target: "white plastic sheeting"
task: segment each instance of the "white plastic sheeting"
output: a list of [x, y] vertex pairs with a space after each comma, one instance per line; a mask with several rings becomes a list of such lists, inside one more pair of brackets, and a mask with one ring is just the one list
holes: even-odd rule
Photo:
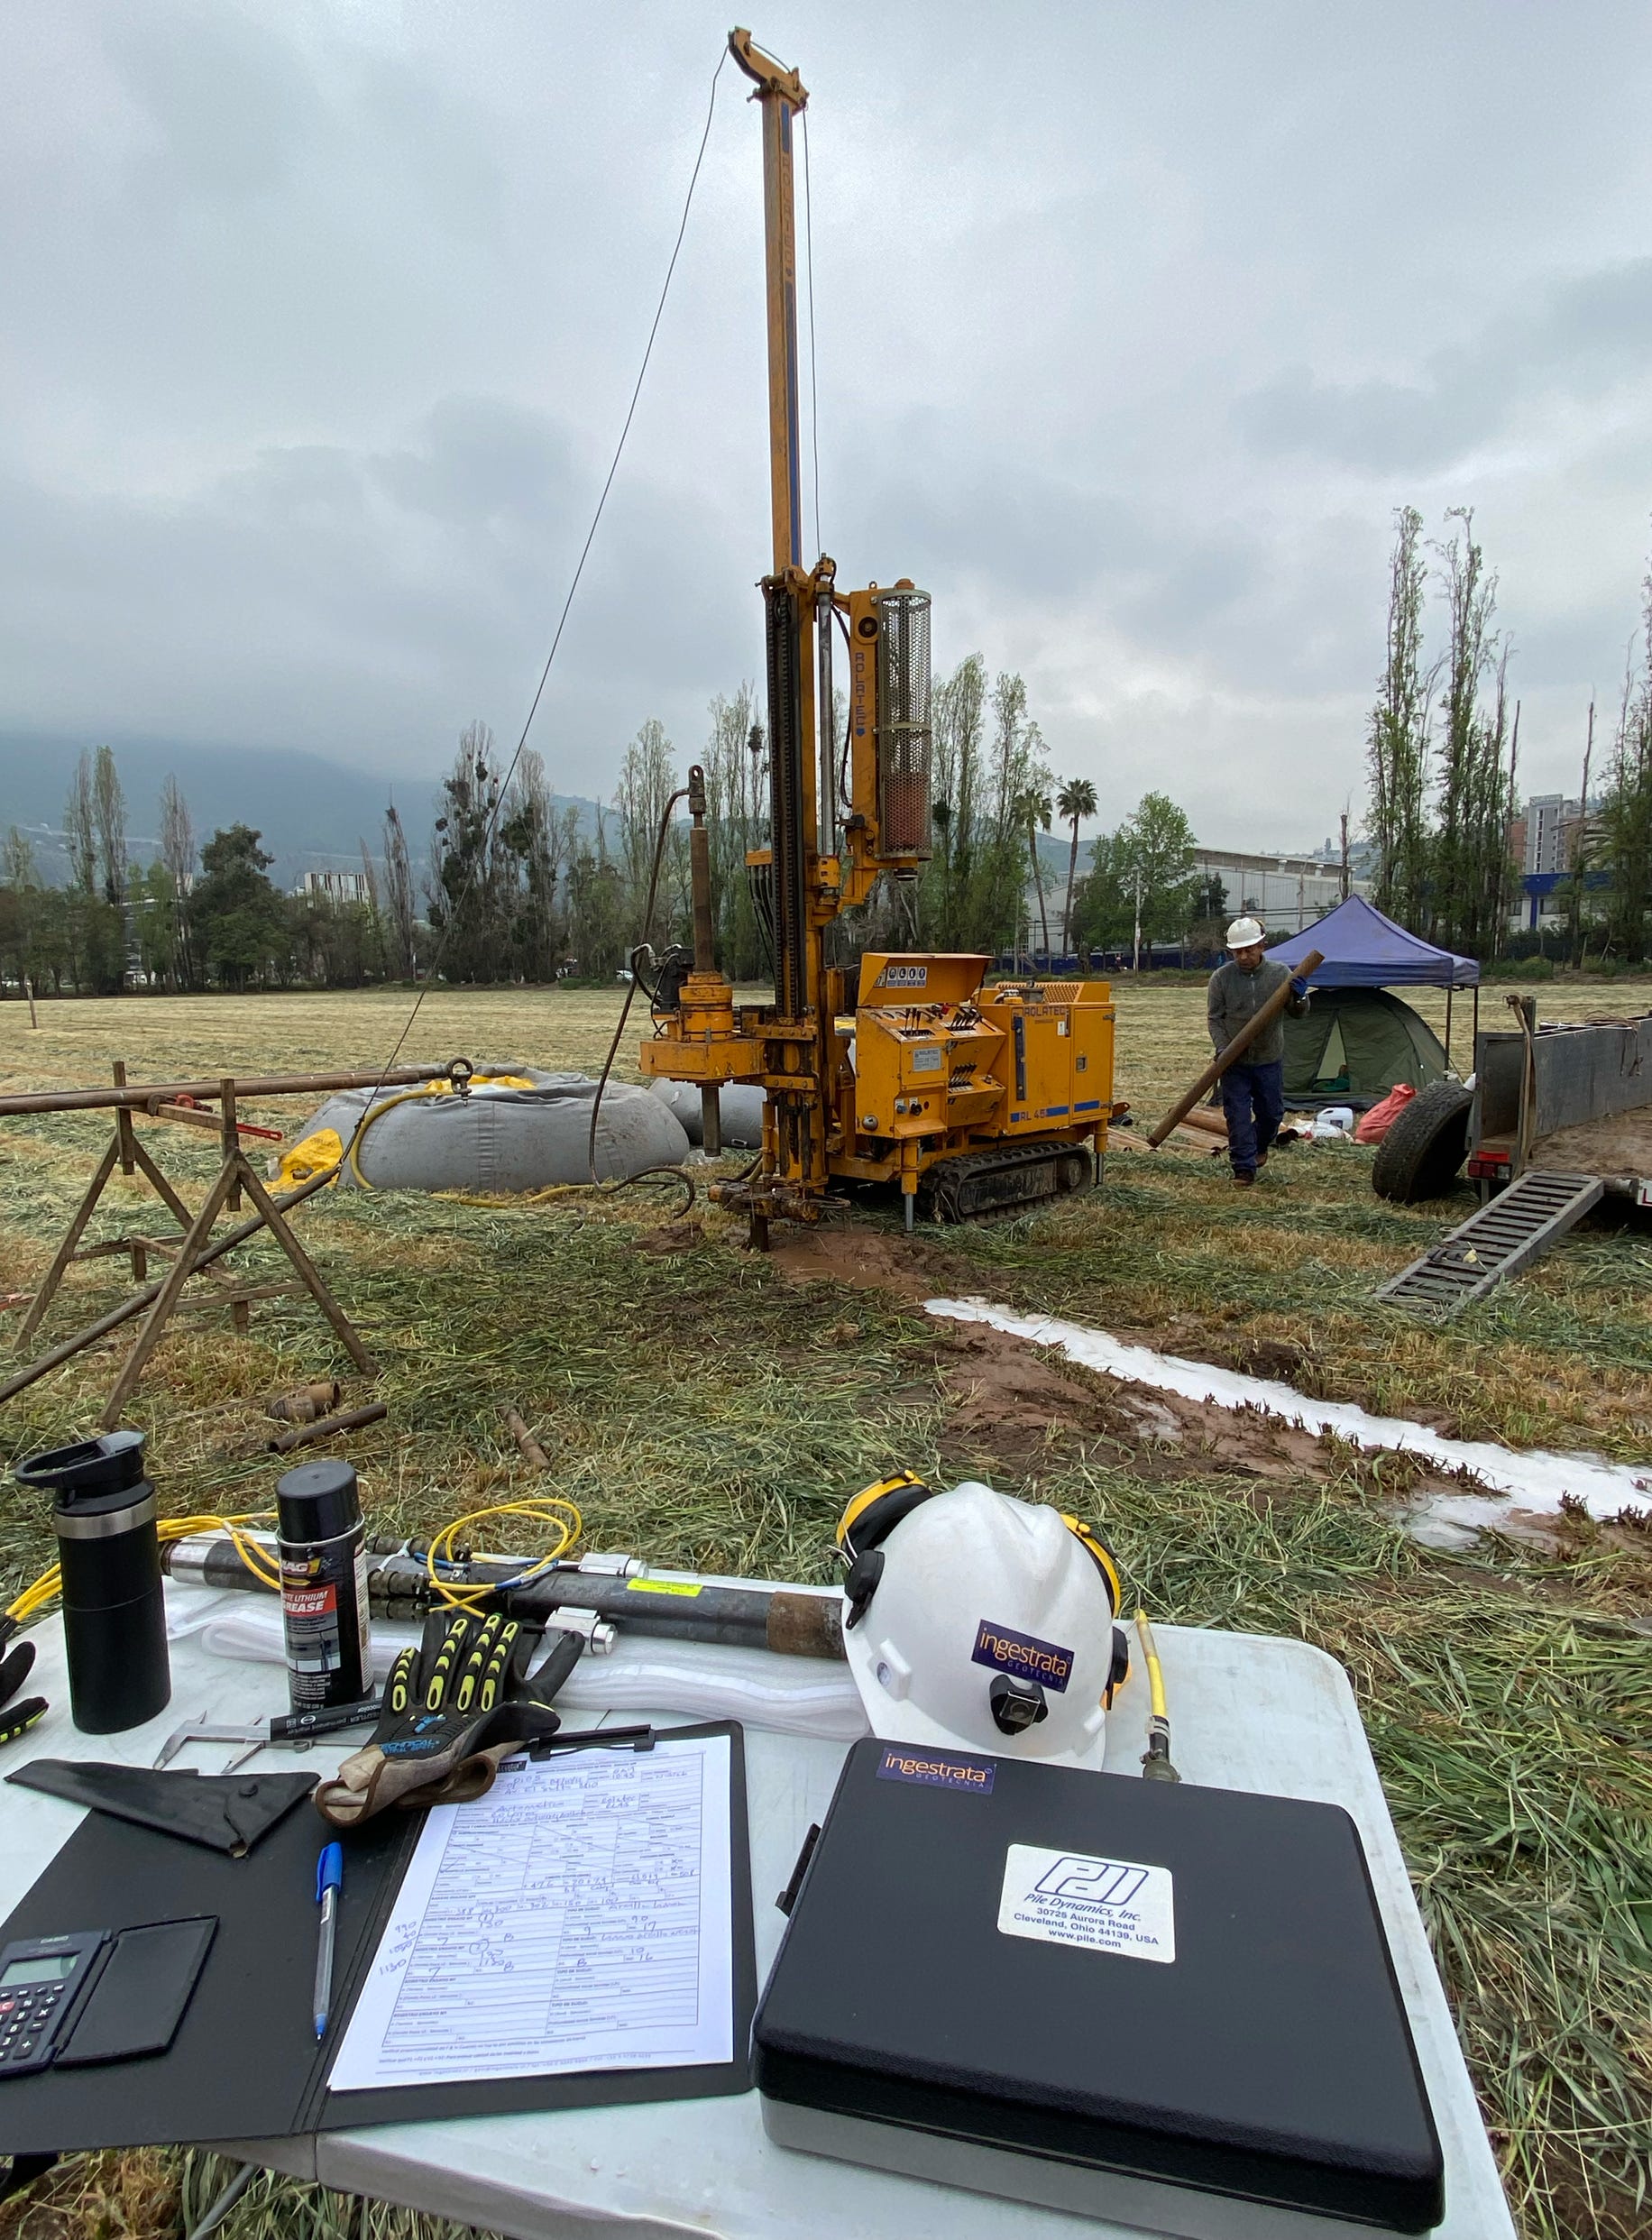
[[1112, 1378], [1230, 1409], [1251, 1407], [1311, 1432], [1330, 1432], [1364, 1450], [1412, 1454], [1446, 1474], [1468, 1471], [1492, 1491], [1491, 1498], [1466, 1492], [1428, 1498], [1426, 1520], [1470, 1529], [1497, 1523], [1514, 1511], [1557, 1512], [1563, 1494], [1573, 1494], [1598, 1519], [1647, 1503], [1652, 1494], [1652, 1469], [1610, 1463], [1598, 1456], [1536, 1451], [1524, 1454], [1486, 1442], [1456, 1441], [1407, 1419], [1373, 1416], [1357, 1405], [1309, 1399], [1281, 1382], [1261, 1379], [1125, 1343], [1099, 1329], [1054, 1317], [1023, 1314], [977, 1299], [927, 1300], [929, 1314], [959, 1322], [986, 1324], [1011, 1336], [1058, 1349], [1071, 1360]]
[[[570, 1712], [643, 1710], [667, 1704], [680, 1715], [706, 1720], [733, 1719], [773, 1731], [850, 1741], [870, 1731], [862, 1701], [847, 1665], [836, 1659], [803, 1658], [718, 1644], [676, 1641], [621, 1635], [610, 1655], [583, 1657], [556, 1696], [557, 1708]], [[176, 1589], [168, 1601], [170, 1639], [197, 1634], [206, 1653], [238, 1661], [279, 1665], [285, 1659], [280, 1604], [233, 1591], [184, 1594]], [[374, 1676], [381, 1682], [398, 1653], [421, 1637], [418, 1623], [372, 1620]]]

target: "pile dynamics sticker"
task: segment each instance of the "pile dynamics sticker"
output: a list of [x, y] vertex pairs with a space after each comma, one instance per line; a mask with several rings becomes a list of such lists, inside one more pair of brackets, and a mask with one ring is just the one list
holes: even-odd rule
[[1173, 1876], [1166, 1868], [1015, 1844], [1007, 1850], [997, 1923], [1000, 1932], [1028, 1939], [1166, 1963], [1175, 1960]]

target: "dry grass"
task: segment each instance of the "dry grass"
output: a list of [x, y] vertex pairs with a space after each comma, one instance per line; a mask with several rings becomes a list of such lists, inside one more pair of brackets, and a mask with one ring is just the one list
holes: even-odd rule
[[[1652, 2068], [1644, 2010], [1652, 1909], [1652, 1646], [1626, 1622], [1652, 1601], [1647, 1559], [1579, 1526], [1553, 1551], [1490, 1547], [1465, 1562], [1410, 1546], [1373, 1503], [1370, 1476], [1338, 1467], [1281, 1482], [1093, 1441], [990, 1450], [982, 1464], [1107, 1526], [1132, 1577], [1167, 1618], [1299, 1634], [1330, 1648], [1351, 1670], [1523, 2232], [1532, 2240], [1628, 2240], [1646, 2230]], [[713, 1210], [682, 1251], [638, 1252], [665, 1210], [638, 1194], [529, 1208], [351, 1193], [307, 1208], [300, 1231], [376, 1352], [390, 1420], [351, 1442], [376, 1520], [422, 1528], [528, 1483], [500, 1414], [515, 1402], [537, 1427], [597, 1544], [640, 1548], [659, 1562], [820, 1578], [841, 1498], [895, 1464], [934, 1471], [954, 1446], [953, 1335], [877, 1290], [796, 1291]], [[1642, 1227], [1592, 1228], [1447, 1331], [1421, 1330], [1369, 1308], [1372, 1283], [1438, 1231], [1443, 1209], [1402, 1212], [1371, 1197], [1364, 1154], [1331, 1149], [1282, 1156], [1262, 1189], [1241, 1198], [1198, 1157], [1119, 1153], [1105, 1192], [1017, 1222], [944, 1235], [946, 1284], [1049, 1308], [1226, 1359], [1271, 1338], [1315, 1390], [1504, 1437], [1644, 1455], [1652, 1440], [1652, 1256]], [[18, 1005], [0, 1005], [0, 1081], [87, 1082], [122, 1056], [136, 1079], [381, 1061], [406, 1014], [401, 999], [371, 996], [61, 1005], [32, 1036]], [[280, 1301], [238, 1339], [217, 1317], [196, 1317], [163, 1344], [132, 1408], [167, 1508], [256, 1507], [271, 1492], [260, 1396], [344, 1364], [313, 1314]], [[607, 1044], [618, 996], [559, 990], [428, 997], [408, 1050], [592, 1069]], [[205, 2162], [134, 2154], [76, 2160], [38, 2201], [0, 2210], [0, 2235], [169, 2234], [215, 2187]], [[106, 1126], [95, 1115], [0, 1123], [0, 1295], [38, 1271], [82, 1187]], [[1152, 986], [1120, 990], [1121, 1091], [1151, 1114], [1203, 1057], [1200, 991]], [[436, 2240], [436, 2224], [262, 2179], [225, 2225], [226, 2240], [300, 2232]], [[0, 1420], [0, 1461], [84, 1428], [113, 1376], [125, 1337], [21, 1395]], [[0, 1570], [26, 1577], [47, 1552], [43, 1519], [0, 1498]], [[211, 1140], [155, 1126], [164, 1159], [192, 1195], [214, 1162]], [[118, 1295], [121, 1277], [108, 1262], [78, 1271], [55, 1331]], [[259, 1115], [297, 1130], [302, 1101]], [[890, 1218], [861, 1214], [904, 1252]]]

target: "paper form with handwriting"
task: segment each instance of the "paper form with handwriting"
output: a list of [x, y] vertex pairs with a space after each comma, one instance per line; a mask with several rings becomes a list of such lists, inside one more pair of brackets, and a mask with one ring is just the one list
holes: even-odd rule
[[730, 1737], [721, 1734], [674, 1740], [666, 1731], [647, 1749], [588, 1748], [542, 1761], [508, 1760], [484, 1798], [429, 1813], [327, 2079], [332, 2092], [583, 2070], [728, 2063], [733, 2057]]

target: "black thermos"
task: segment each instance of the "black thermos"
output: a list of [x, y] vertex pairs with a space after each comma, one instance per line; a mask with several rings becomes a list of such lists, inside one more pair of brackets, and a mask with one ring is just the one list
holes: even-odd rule
[[170, 1672], [154, 1489], [142, 1474], [143, 1432], [121, 1430], [35, 1455], [14, 1468], [18, 1483], [55, 1494], [52, 1519], [62, 1579], [61, 1602], [72, 1715], [76, 1727], [89, 1734], [113, 1734], [141, 1725], [161, 1712], [170, 1698]]

